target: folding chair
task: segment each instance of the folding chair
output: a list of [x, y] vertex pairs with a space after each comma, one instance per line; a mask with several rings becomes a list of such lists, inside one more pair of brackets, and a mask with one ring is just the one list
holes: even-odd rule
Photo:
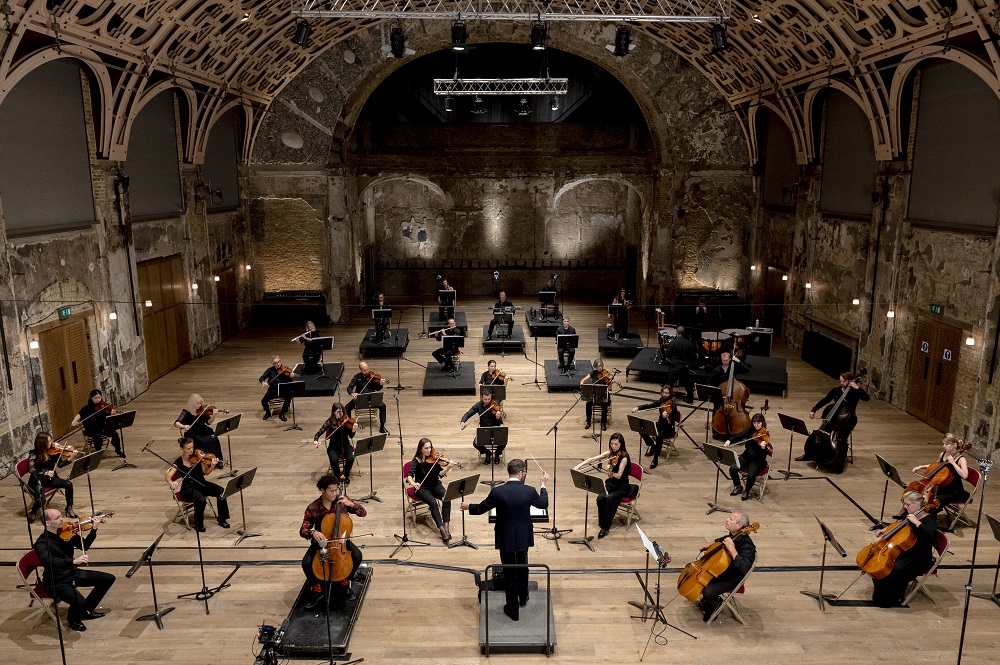
[[[763, 470], [759, 472], [755, 480], [754, 488], [756, 488], [758, 492], [758, 501], [762, 502], [764, 494], [766, 490], [767, 481], [769, 480], [769, 462]], [[767, 457], [770, 458], [773, 454], [773, 446], [768, 442], [767, 449]], [[746, 480], [748, 475], [746, 471], [741, 470], [740, 475], [745, 487], [746, 485]]]
[[756, 562], [754, 562], [745, 576], [735, 588], [732, 592], [722, 594], [722, 602], [710, 617], [706, 623], [712, 623], [718, 616], [724, 608], [728, 608], [735, 618], [743, 625], [748, 625], [739, 610], [739, 605], [736, 599], [737, 594], [741, 594], [745, 593], [745, 585], [747, 580], [753, 571]]
[[924, 588], [924, 584], [931, 575], [936, 575], [937, 569], [945, 555], [948, 553], [948, 538], [943, 532], [938, 531], [933, 547], [936, 554], [935, 559], [928, 571], [918, 577], [910, 584], [910, 588], [903, 600], [901, 605], [906, 606], [917, 592], [921, 591], [933, 602], [935, 601]]
[[624, 513], [626, 525], [626, 531], [630, 528], [631, 524], [639, 521], [642, 519], [637, 509], [637, 502], [641, 489], [643, 469], [639, 464], [633, 462], [630, 467], [629, 478], [638, 480], [639, 489], [634, 496], [624, 498], [618, 508], [618, 513]]
[[[177, 512], [171, 521], [176, 522], [179, 518], [183, 518], [184, 524], [186, 529], [192, 529], [188, 515], [194, 512], [194, 503], [185, 500], [181, 498], [180, 491], [175, 492], [171, 492], [177, 506]], [[216, 509], [208, 501], [208, 507], [212, 514], [217, 517]], [[176, 470], [172, 478], [177, 479]]]
[[947, 530], [952, 531], [959, 521], [969, 526], [973, 526], [974, 522], [966, 514], [967, 507], [971, 504], [978, 489], [980, 479], [980, 472], [976, 469], [969, 467], [967, 481], [972, 487], [968, 498], [964, 504], [949, 504], [944, 506], [944, 510], [950, 519]]
[[26, 588], [30, 596], [29, 609], [36, 600], [54, 622], [58, 622], [58, 618], [52, 604], [46, 604], [45, 600], [52, 600], [52, 597], [46, 593], [42, 584], [34, 584], [28, 579], [32, 574], [41, 564], [36, 552], [32, 549], [23, 554], [18, 561], [16, 567], [24, 588]]
[[[425, 502], [416, 497], [414, 488], [410, 486], [406, 486], [405, 491], [405, 500], [406, 506], [405, 511], [406, 515], [410, 517], [415, 528], [418, 510], [422, 508], [430, 514], [429, 508]], [[404, 479], [408, 476], [412, 460], [404, 465], [402, 474]]]
[[[23, 480], [24, 476], [28, 474], [30, 461], [27, 457], [17, 463], [15, 469], [18, 476]], [[54, 496], [63, 490], [57, 488], [44, 488], [44, 495], [45, 499], [43, 509], [48, 506]], [[34, 502], [34, 497], [21, 485], [22, 493], [26, 494], [30, 504]]]

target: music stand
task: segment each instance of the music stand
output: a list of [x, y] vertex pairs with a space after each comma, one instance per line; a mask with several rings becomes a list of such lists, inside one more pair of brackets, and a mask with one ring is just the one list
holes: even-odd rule
[[[453, 351], [464, 348], [465, 336], [457, 335], [445, 335], [441, 334], [442, 346], [446, 351]], [[450, 354], [452, 361], [451, 363], [453, 370], [451, 374], [454, 379], [461, 375], [454, 361], [454, 357], [457, 353], [455, 354]]]
[[[579, 342], [579, 334], [562, 334], [556, 336], [556, 340], [558, 359], [560, 362], [562, 359], [562, 352], [570, 350], [574, 351], [578, 348]], [[564, 374], [570, 375], [570, 370], [565, 363], [559, 362], [563, 367]], [[573, 362], [575, 363], [575, 358]]]
[[278, 398], [290, 397], [292, 416], [293, 414], [293, 424], [283, 431], [296, 430], [302, 430], [302, 427], [297, 425], [296, 418], [295, 403], [294, 398], [303, 395], [305, 391], [305, 381], [288, 381], [278, 384]]
[[821, 562], [821, 572], [818, 592], [800, 591], [800, 593], [818, 600], [821, 611], [825, 611], [825, 601], [832, 603], [835, 599], [833, 594], [823, 594], [823, 584], [825, 572], [825, 562], [828, 542], [843, 558], [847, 556], [846, 552], [836, 539], [828, 527], [814, 514], [823, 534], [824, 538], [823, 552]]
[[354, 412], [364, 409], [368, 410], [369, 416], [368, 426], [369, 430], [373, 431], [372, 425], [371, 414], [372, 410], [380, 411], [384, 404], [383, 392], [377, 392], [361, 393], [354, 397]]
[[709, 509], [706, 513], [707, 516], [715, 512], [731, 512], [731, 509], [722, 507], [717, 504], [719, 483], [719, 475], [723, 473], [722, 468], [734, 466], [739, 467], [738, 457], [736, 449], [727, 447], [709, 442], [706, 442], [702, 451], [716, 466], [717, 470], [714, 501], [708, 503]]
[[[612, 304], [608, 306], [608, 313], [612, 316], [613, 324], [612, 329], [615, 335], [627, 335], [628, 330], [627, 319], [627, 306], [623, 304]], [[618, 322], [623, 315], [625, 317], [626, 325], [624, 331], [619, 332], [618, 327]], [[610, 331], [606, 338], [611, 339]]]
[[651, 437], [654, 441], [658, 435], [657, 427], [657, 423], [632, 414], [627, 415], [630, 430], [640, 434]]
[[592, 552], [596, 551], [592, 543], [594, 536], [588, 536], [589, 516], [589, 493], [593, 493], [598, 496], [606, 496], [607, 492], [603, 479], [588, 474], [575, 468], [571, 468], [570, 471], [574, 486], [585, 491], [585, 520], [584, 533], [582, 538], [574, 539], [567, 541], [572, 544], [582, 544], [589, 548]]
[[376, 342], [379, 346], [386, 342], [388, 327], [388, 321], [391, 321], [392, 315], [392, 310], [388, 308], [382, 309], [372, 309], [372, 318], [374, 319]]
[[148, 564], [153, 599], [154, 609], [153, 613], [138, 617], [135, 621], [155, 621], [158, 629], [163, 630], [163, 626], [162, 617], [175, 609], [172, 606], [159, 610], [155, 586], [155, 581], [153, 567], [153, 555], [156, 549], [166, 532], [165, 530], [150, 546], [146, 548], [132, 567], [126, 574], [126, 578], [131, 578], [144, 564]]
[[801, 474], [791, 471], [792, 453], [793, 448], [794, 436], [797, 433], [808, 437], [809, 431], [803, 420], [781, 413], [778, 414], [782, 427], [790, 432], [789, 450], [788, 457], [788, 466], [787, 470], [779, 470], [778, 473], [783, 474], [786, 481], [790, 476], [801, 477]]
[[227, 499], [234, 494], [239, 493], [241, 510], [242, 528], [237, 530], [238, 537], [233, 546], [239, 545], [244, 539], [264, 535], [259, 532], [248, 531], [246, 525], [245, 510], [243, 496], [243, 490], [251, 486], [254, 478], [257, 466], [248, 471], [233, 477], [226, 485], [222, 498]]
[[362, 501], [374, 500], [380, 502], [384, 501], [378, 497], [373, 485], [373, 472], [372, 453], [383, 451], [387, 438], [388, 434], [377, 434], [372, 436], [361, 439], [355, 443], [355, 457], [363, 455], [368, 455], [369, 463], [370, 493], [355, 500]]
[[[496, 458], [496, 447], [504, 448], [508, 441], [508, 428], [505, 426], [496, 426], [494, 427], [477, 427], [476, 434], [476, 443], [478, 447], [485, 448], [492, 457]], [[492, 487], [502, 484], [506, 481], [499, 481], [495, 480], [495, 464], [490, 464], [491, 472], [491, 480], [481, 482]]]
[[[314, 337], [307, 343], [313, 345], [320, 350], [320, 372], [316, 380], [325, 379], [329, 380], [332, 378], [325, 375], [325, 350], [332, 350], [334, 343], [334, 336], [328, 336], [326, 337]], [[293, 421], [294, 419], [294, 405], [293, 407]], [[280, 384], [279, 385], [279, 393], [280, 391]]]
[[549, 291], [543, 290], [538, 292], [538, 301], [540, 306], [541, 320], [547, 320], [548, 316], [548, 306], [552, 306], [554, 315], [557, 311], [555, 307], [556, 295], [556, 290]]
[[452, 317], [456, 299], [456, 291], [450, 289], [448, 290], [438, 290], [439, 310], [439, 315], [443, 323], [446, 323], [447, 319]]
[[103, 447], [102, 449], [81, 457], [74, 460], [68, 475], [67, 479], [71, 481], [82, 475], [86, 475], [87, 479], [89, 496], [91, 505], [91, 514], [96, 513], [91, 486], [90, 472], [97, 469], [103, 456]]
[[901, 487], [905, 488], [906, 484], [901, 479], [896, 468], [890, 463], [876, 453], [876, 458], [882, 472], [886, 478], [884, 488], [882, 505], [879, 520], [868, 530], [873, 531], [887, 526], [883, 519], [889, 481], [891, 480]]
[[[588, 383], [580, 385], [581, 393], [581, 400], [587, 404], [587, 408], [592, 410], [587, 414], [589, 422], [594, 423], [594, 418], [593, 409], [599, 405], [605, 405], [608, 401], [608, 390], [609, 386], [603, 383]], [[602, 452], [603, 448], [603, 426], [599, 428], [594, 424], [595, 433], [589, 436], [599, 443], [598, 454]]]
[[[991, 601], [1000, 606], [1000, 597], [997, 593], [998, 578], [1000, 578], [1000, 556], [998, 556], [998, 563], [991, 593], [972, 593], [971, 595], [974, 597]], [[985, 517], [990, 526], [996, 540], [1000, 542], [1000, 521], [986, 513]]]
[[506, 385], [502, 383], [500, 384], [490, 385], [484, 384], [480, 384], [479, 389], [479, 394], [488, 393], [491, 395], [493, 401], [498, 402], [504, 401], [506, 397]]
[[[461, 503], [465, 503], [465, 497], [474, 493], [479, 482], [480, 474], [475, 474], [467, 477], [449, 481], [442, 502], [447, 501], [453, 501], [457, 498]], [[459, 510], [462, 514], [462, 537], [458, 541], [446, 545], [449, 549], [460, 546], [467, 546], [478, 551], [479, 547], [467, 539], [465, 521], [465, 511]]]
[[[663, 567], [659, 564], [661, 555], [665, 555], [669, 563], [669, 557], [655, 541], [651, 541], [637, 524], [637, 529], [646, 552], [645, 581], [640, 577], [639, 572], [635, 572], [637, 579], [644, 592], [644, 603], [629, 600], [629, 604], [642, 610], [642, 616], [635, 616], [631, 618], [641, 618], [644, 622], [650, 614], [654, 619], [647, 645], [654, 635], [661, 635], [662, 631], [657, 634], [656, 627], [657, 623], [661, 623], [666, 627], [670, 627], [694, 639], [698, 638], [694, 635], [669, 623], [663, 613], [663, 606], [659, 604], [661, 587], [660, 580]], [[655, 600], [648, 588], [649, 561], [651, 553], [657, 564], [656, 595]]]
[[234, 477], [239, 473], [235, 466], [231, 450], [231, 443], [230, 432], [238, 429], [241, 418], [241, 414], [236, 414], [215, 422], [215, 436], [219, 437], [224, 434], [227, 436], [227, 458], [230, 471], [220, 476], [220, 479]]
[[116, 471], [123, 468], [137, 468], [136, 465], [127, 462], [125, 444], [124, 429], [133, 426], [135, 419], [136, 411], [135, 410], [110, 415], [105, 419], [104, 428], [104, 434], [109, 435], [117, 430], [118, 431], [123, 461], [111, 470]]
[[[695, 384], [697, 398], [700, 402], [696, 409], [702, 408], [706, 403], [711, 402], [714, 404], [721, 404], [723, 400], [722, 397], [722, 390], [718, 387], [705, 384]], [[711, 422], [713, 413], [713, 409], [706, 409], [706, 434], [705, 439], [707, 443], [711, 438]]]

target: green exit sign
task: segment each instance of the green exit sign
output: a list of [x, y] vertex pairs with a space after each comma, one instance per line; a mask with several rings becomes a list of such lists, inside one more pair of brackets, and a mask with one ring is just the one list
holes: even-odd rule
[[72, 313], [71, 307], [67, 306], [68, 307], [63, 307], [59, 309], [59, 319], [65, 319], [70, 317]]
[[943, 311], [943, 307], [938, 304], [930, 304], [930, 311], [934, 314], [941, 315]]

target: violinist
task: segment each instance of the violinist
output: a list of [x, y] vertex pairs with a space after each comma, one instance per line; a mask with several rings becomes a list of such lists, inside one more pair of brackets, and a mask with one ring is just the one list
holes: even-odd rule
[[106, 418], [116, 412], [112, 406], [104, 402], [102, 393], [99, 389], [95, 389], [90, 392], [88, 401], [80, 410], [71, 423], [72, 427], [83, 426], [84, 433], [92, 439], [95, 449], [99, 451], [103, 448], [105, 438], [109, 439], [117, 455], [121, 458], [125, 458], [118, 433], [114, 432], [106, 435], [104, 429]]
[[[345, 495], [341, 495], [337, 481], [332, 474], [324, 474], [317, 482], [317, 488], [322, 494], [307, 506], [298, 535], [311, 542], [302, 562], [302, 568], [314, 595], [313, 599], [306, 605], [307, 609], [315, 608], [323, 596], [323, 584], [314, 574], [312, 568], [313, 560], [320, 549], [320, 541], [325, 538], [320, 528], [325, 516], [335, 512], [338, 502], [342, 507], [342, 511], [364, 518], [367, 514], [363, 505], [356, 503]], [[348, 539], [346, 545], [352, 560], [351, 574], [340, 583], [345, 599], [353, 601], [356, 597], [350, 585], [362, 560], [362, 552]]]
[[[503, 425], [503, 419], [498, 404], [492, 400], [492, 393], [483, 390], [481, 397], [462, 417], [460, 423], [460, 429], [466, 429], [468, 420], [474, 416], [479, 416], [479, 427], [495, 427]], [[478, 440], [474, 439], [473, 445], [479, 452], [485, 456], [484, 464], [499, 463], [501, 454], [507, 443], [497, 446], [495, 454], [491, 454], [489, 449], [479, 444]]]
[[[734, 443], [745, 442], [744, 452], [739, 456], [739, 466], [730, 466], [729, 473], [735, 487], [730, 496], [742, 495], [741, 499], [745, 501], [749, 499], [751, 490], [759, 473], [767, 466], [767, 459], [771, 445], [764, 416], [759, 413], [753, 415], [751, 419], [751, 427], [737, 434], [733, 435], [733, 439], [725, 441], [725, 446], [729, 447]], [[746, 488], [742, 486], [740, 471], [747, 472]]]
[[443, 337], [448, 336], [464, 336], [462, 330], [458, 327], [454, 318], [447, 318], [447, 327], [430, 334], [442, 340], [442, 346], [431, 353], [437, 362], [441, 363], [445, 372], [455, 372], [454, 357], [459, 354], [459, 348], [446, 348], [443, 344]]
[[[601, 410], [601, 428], [603, 432], [607, 429], [607, 415], [611, 397], [610, 388], [611, 379], [607, 378], [612, 375], [605, 370], [603, 361], [598, 357], [593, 363], [593, 370], [582, 378], [579, 383], [581, 385], [603, 383], [609, 386], [609, 391], [607, 400], [599, 403]], [[585, 429], [590, 429], [592, 424], [592, 414], [594, 406], [594, 400], [589, 400], [586, 404], [586, 420]]]
[[[271, 366], [267, 368], [258, 380], [266, 392], [260, 401], [264, 411], [263, 421], [271, 418], [270, 401], [279, 397], [279, 384], [291, 381], [299, 376], [281, 362], [280, 356], [276, 355], [271, 358]], [[292, 398], [290, 394], [285, 396], [279, 416], [280, 421], [288, 421], [286, 416]]]
[[33, 523], [37, 516], [39, 510], [45, 506], [45, 491], [51, 488], [63, 490], [66, 498], [66, 514], [73, 518], [78, 517], [73, 509], [74, 491], [72, 482], [62, 478], [56, 474], [56, 466], [67, 466], [70, 462], [69, 457], [63, 455], [56, 447], [49, 432], [39, 432], [34, 439], [33, 449], [29, 453], [29, 479], [28, 483], [33, 499], [33, 503], [28, 514], [28, 520]]
[[[818, 402], [814, 406], [809, 414], [809, 419], [815, 419], [817, 413], [824, 405], [835, 403], [846, 393], [846, 397], [840, 409], [846, 409], [846, 415], [840, 428], [834, 433], [839, 441], [846, 442], [857, 423], [856, 409], [859, 401], [869, 401], [870, 397], [867, 392], [859, 387], [852, 372], [846, 371], [840, 374], [839, 381], [839, 386], [832, 389]], [[847, 451], [847, 444], [837, 446], [837, 454], [830, 464], [833, 471], [838, 474], [843, 472], [846, 461]], [[796, 458], [796, 461], [810, 461], [810, 457], [806, 453]], [[830, 414], [831, 418], [838, 414]]]
[[[45, 509], [45, 529], [34, 542], [33, 548], [39, 559], [44, 570], [43, 587], [47, 594], [68, 605], [67, 623], [72, 630], [83, 633], [87, 629], [83, 621], [102, 618], [106, 614], [97, 610], [99, 604], [116, 580], [115, 575], [79, 566], [89, 564], [89, 551], [96, 537], [99, 520], [94, 519], [88, 536], [76, 535], [65, 541], [59, 534], [64, 522], [63, 514], [55, 509]], [[92, 590], [85, 599], [78, 589], [91, 586]], [[82, 555], [74, 557], [76, 548], [84, 551]]]
[[[894, 562], [890, 573], [881, 579], [873, 579], [874, 585], [872, 600], [877, 607], [887, 608], [901, 606], [908, 584], [929, 569], [933, 563], [932, 547], [937, 535], [936, 516], [927, 511], [925, 499], [919, 492], [913, 491], [904, 494], [902, 500], [907, 528], [912, 529], [916, 536], [916, 542], [910, 549], [900, 552]], [[894, 527], [891, 525], [877, 531], [876, 535], [881, 536]]]
[[[495, 303], [493, 307], [494, 310], [503, 308], [504, 312], [502, 317], [503, 324], [507, 326], [507, 338], [511, 336], [513, 328], [513, 318], [514, 304], [508, 300], [505, 291], [500, 291], [499, 298]], [[492, 335], [497, 325], [495, 316], [489, 323], [486, 340], [492, 339]]]
[[[438, 295], [441, 305], [439, 308], [439, 316], [442, 321], [451, 319], [454, 315], [454, 307], [450, 305], [444, 305], [445, 301]], [[440, 291], [450, 291], [455, 292], [454, 288], [450, 286], [447, 279], [441, 279]], [[454, 303], [457, 297], [457, 293], [453, 293], [451, 296], [451, 302]]]
[[637, 494], [638, 486], [630, 484], [631, 459], [626, 447], [623, 435], [616, 432], [610, 436], [607, 450], [599, 455], [590, 458], [579, 463], [575, 468], [579, 471], [584, 471], [588, 466], [592, 467], [602, 460], [608, 460], [608, 477], [605, 481], [607, 496], [597, 496], [598, 520], [600, 529], [598, 539], [604, 538], [608, 533], [617, 510], [623, 499]]
[[355, 450], [351, 440], [355, 436], [357, 425], [355, 421], [346, 415], [344, 406], [338, 402], [332, 405], [331, 414], [314, 436], [314, 447], [318, 447], [322, 441], [327, 441], [327, 453], [331, 468], [335, 474], [340, 467], [340, 461], [344, 460], [342, 473], [345, 478], [345, 484], [350, 484], [350, 474], [355, 458]]
[[195, 448], [211, 454], [218, 458], [217, 468], [222, 469], [224, 465], [221, 442], [216, 435], [212, 425], [220, 409], [212, 405], [207, 405], [199, 394], [192, 394], [189, 398], [186, 408], [182, 410], [173, 425], [180, 430], [181, 436], [191, 438], [194, 442]]
[[[347, 391], [352, 397], [345, 407], [348, 417], [352, 416], [355, 406], [355, 398], [361, 394], [368, 394], [381, 391], [385, 384], [384, 378], [369, 369], [368, 364], [363, 361], [358, 364], [359, 372], [353, 376], [347, 387]], [[387, 414], [387, 408], [384, 402], [378, 407], [379, 415], [380, 433], [387, 433], [385, 426]]]
[[963, 440], [951, 433], [947, 433], [942, 440], [943, 451], [939, 456], [936, 463], [916, 466], [911, 470], [916, 474], [921, 474], [930, 468], [936, 467], [941, 463], [945, 463], [951, 472], [951, 478], [949, 482], [937, 486], [934, 496], [939, 506], [930, 511], [936, 513], [947, 504], [964, 503], [969, 499], [969, 493], [965, 488], [962, 481], [968, 479], [969, 466], [964, 456], [966, 445]]
[[676, 329], [676, 335], [670, 342], [665, 350], [664, 359], [668, 366], [668, 370], [666, 383], [673, 385], [675, 380], [683, 384], [686, 392], [684, 400], [689, 404], [693, 404], [694, 392], [694, 379], [689, 370], [697, 361], [697, 354], [694, 346], [688, 338], [686, 329], [680, 325]]
[[673, 390], [671, 385], [665, 384], [661, 388], [661, 395], [659, 399], [653, 402], [634, 407], [631, 412], [654, 409], [658, 410], [657, 429], [657, 434], [655, 442], [646, 434], [639, 434], [645, 444], [651, 448], [653, 458], [650, 464], [650, 469], [658, 467], [658, 458], [661, 453], [664, 440], [676, 437], [676, 428], [680, 421], [680, 415], [673, 399]]
[[703, 611], [703, 617], [706, 623], [722, 603], [721, 594], [733, 591], [750, 570], [756, 558], [756, 546], [748, 533], [737, 535], [750, 524], [748, 514], [740, 512], [733, 512], [727, 518], [725, 524], [728, 534], [702, 546], [699, 551], [705, 551], [715, 543], [722, 543], [731, 558], [731, 562], [727, 569], [707, 584], [703, 590], [698, 606]]
[[498, 385], [506, 385], [512, 378], [505, 373], [498, 370], [496, 361], [492, 359], [488, 361], [488, 369], [481, 375], [480, 384], [485, 386]]
[[410, 463], [408, 476], [405, 478], [406, 484], [415, 489], [415, 496], [426, 504], [439, 531], [443, 542], [446, 543], [451, 540], [450, 525], [451, 501], [443, 501], [439, 511], [438, 500], [444, 498], [445, 490], [441, 480], [457, 463], [441, 458], [435, 449], [430, 439], [425, 437], [420, 439], [416, 453]]
[[306, 326], [306, 331], [291, 340], [299, 343], [303, 345], [302, 357], [305, 374], [314, 374], [319, 372], [319, 362], [322, 355], [322, 350], [319, 345], [312, 341], [319, 336], [314, 321], [307, 321]]
[[564, 371], [570, 368], [575, 368], [575, 356], [576, 348], [559, 349], [558, 344], [558, 337], [561, 335], [576, 335], [577, 333], [574, 327], [570, 325], [570, 318], [567, 316], [563, 316], [561, 325], [556, 329], [556, 338], [558, 365], [559, 371]]
[[[230, 528], [228, 502], [223, 496], [224, 488], [207, 480], [207, 476], [222, 465], [215, 456], [206, 466], [207, 457], [204, 451], [196, 451], [195, 441], [188, 437], [177, 439], [181, 454], [173, 463], [172, 467], [166, 472], [165, 479], [174, 493], [178, 493], [181, 499], [193, 504], [196, 529], [201, 533], [207, 532], [204, 526], [204, 514], [208, 497], [215, 497], [217, 501], [217, 524], [224, 529]], [[201, 460], [204, 455], [206, 460]]]
[[614, 314], [608, 314], [608, 339], [617, 341], [622, 337], [627, 337], [628, 329], [628, 307], [632, 304], [626, 297], [626, 289], [622, 287], [610, 305], [624, 305], [623, 309], [616, 309]]

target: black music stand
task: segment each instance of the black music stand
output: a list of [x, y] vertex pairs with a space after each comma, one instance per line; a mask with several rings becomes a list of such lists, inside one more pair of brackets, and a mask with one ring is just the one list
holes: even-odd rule
[[438, 290], [439, 310], [439, 315], [442, 323], [446, 323], [448, 318], [452, 318], [454, 313], [454, 309], [457, 297], [457, 291], [448, 289], [450, 290]]
[[104, 434], [109, 435], [118, 430], [122, 456], [122, 462], [116, 466], [112, 468], [112, 472], [124, 468], [137, 468], [136, 465], [127, 462], [125, 444], [124, 429], [133, 426], [135, 419], [136, 411], [135, 410], [110, 415], [105, 419], [104, 428]]
[[[474, 493], [479, 483], [479, 473], [474, 475], [459, 479], [449, 481], [442, 502], [458, 499], [461, 503], [465, 503], [465, 497]], [[477, 545], [468, 540], [466, 533], [465, 520], [465, 511], [460, 510], [462, 517], [462, 537], [458, 541], [446, 545], [449, 549], [460, 546], [465, 546], [475, 549], [479, 549]]]
[[[496, 459], [497, 452], [496, 447], [505, 447], [508, 441], [508, 428], [505, 426], [496, 426], [492, 427], [477, 427], [476, 434], [476, 443], [481, 447], [486, 448], [489, 454]], [[490, 464], [491, 472], [491, 480], [481, 482], [492, 487], [502, 484], [506, 481], [499, 481], [495, 480], [495, 470], [496, 464]]]
[[793, 476], [801, 478], [802, 474], [791, 471], [792, 454], [794, 439], [794, 435], [797, 433], [808, 437], [809, 431], [803, 420], [782, 413], [778, 413], [778, 417], [782, 427], [790, 432], [789, 450], [788, 457], [788, 466], [787, 470], [779, 470], [778, 473], [783, 474], [785, 480]]
[[[997, 592], [998, 578], [1000, 578], [1000, 555], [998, 555], [998, 563], [991, 593], [971, 593], [972, 597], [989, 600], [1000, 606], [1000, 596]], [[1000, 521], [986, 513], [985, 517], [990, 526], [996, 540], [1000, 542]]]
[[[319, 349], [321, 353], [320, 358], [320, 372], [316, 380], [324, 379], [331, 380], [333, 377], [328, 377], [325, 373], [325, 350], [332, 350], [334, 343], [334, 336], [313, 337], [308, 343]], [[294, 404], [293, 406], [293, 422], [294, 420]], [[279, 385], [279, 394], [280, 392], [280, 383]]]
[[873, 531], [887, 526], [883, 519], [889, 481], [891, 480], [901, 487], [905, 488], [906, 484], [901, 479], [896, 468], [890, 463], [876, 453], [876, 458], [882, 472], [886, 479], [884, 488], [882, 504], [879, 521], [874, 524], [868, 530]]
[[[655, 541], [651, 541], [637, 524], [637, 529], [646, 552], [645, 581], [640, 576], [638, 571], [634, 572], [644, 593], [644, 603], [629, 600], [629, 604], [642, 610], [642, 614], [630, 618], [641, 618], [644, 622], [651, 616], [654, 620], [646, 645], [646, 649], [653, 638], [662, 636], [662, 631], [656, 631], [657, 624], [662, 623], [666, 627], [672, 628], [694, 639], [698, 639], [696, 636], [668, 622], [663, 613], [663, 607], [660, 603], [661, 584], [660, 583], [662, 571], [664, 566], [660, 565], [661, 556], [666, 557], [669, 563], [669, 557]], [[648, 583], [650, 554], [657, 562], [656, 593], [655, 599], [649, 590]], [[645, 654], [645, 649], [640, 658], [640, 662]], [[661, 643], [666, 643], [666, 639]]]
[[248, 531], [246, 526], [245, 509], [243, 497], [243, 492], [246, 488], [250, 487], [253, 481], [257, 467], [255, 467], [247, 471], [232, 478], [226, 485], [222, 498], [226, 499], [235, 494], [239, 493], [241, 510], [242, 528], [237, 530], [238, 537], [233, 546], [239, 545], [244, 539], [264, 535], [259, 532]]
[[135, 621], [155, 621], [158, 629], [163, 630], [164, 626], [161, 618], [175, 609], [171, 606], [159, 610], [155, 586], [155, 581], [153, 567], [153, 555], [156, 549], [166, 532], [164, 531], [160, 535], [151, 545], [144, 550], [140, 557], [132, 567], [126, 574], [126, 578], [131, 578], [144, 564], [148, 565], [150, 577], [154, 608], [154, 613], [138, 617]]
[[368, 425], [370, 431], [374, 431], [372, 425], [372, 418], [371, 414], [372, 410], [380, 411], [380, 409], [384, 404], [383, 392], [370, 392], [368, 393], [360, 393], [354, 397], [354, 407], [353, 411], [356, 412], [363, 409], [368, 410], [369, 416]]
[[553, 315], [557, 315], [558, 311], [556, 307], [556, 291], [554, 290], [549, 291], [543, 290], [538, 292], [538, 300], [540, 307], [541, 320], [543, 321], [547, 320], [549, 311], [548, 306], [552, 305], [552, 311]]
[[372, 317], [374, 321], [375, 329], [375, 339], [378, 346], [386, 343], [388, 329], [392, 316], [392, 311], [389, 307], [382, 309], [372, 309]]
[[[722, 392], [719, 387], [705, 384], [695, 384], [697, 398], [701, 403], [694, 408], [700, 409], [710, 402], [714, 405], [723, 403]], [[706, 410], [706, 434], [705, 438], [706, 442], [711, 440], [711, 422], [714, 410], [711, 407]]]
[[585, 523], [583, 537], [567, 541], [572, 544], [582, 544], [589, 548], [592, 552], [596, 551], [592, 543], [594, 536], [588, 536], [589, 516], [589, 493], [593, 493], [597, 496], [606, 496], [607, 492], [603, 479], [589, 475], [584, 472], [571, 467], [570, 471], [574, 486], [585, 491]]
[[581, 392], [581, 399], [591, 412], [587, 414], [588, 418], [592, 424], [594, 430], [590, 437], [599, 443], [598, 454], [603, 451], [603, 434], [604, 428], [598, 426], [594, 417], [593, 410], [597, 407], [608, 403], [608, 390], [609, 386], [603, 383], [585, 383], [580, 386]]
[[74, 460], [68, 475], [67, 479], [71, 481], [82, 475], [86, 475], [91, 508], [91, 514], [96, 514], [94, 503], [90, 476], [90, 472], [97, 469], [103, 456], [103, 447], [102, 449], [81, 457]]
[[[650, 437], [655, 441], [658, 434], [656, 422], [648, 420], [632, 414], [628, 414], [628, 421], [630, 430], [635, 432], [641, 435], [644, 434]], [[653, 451], [650, 451], [647, 455], [651, 455]]]
[[371, 500], [383, 502], [378, 496], [373, 484], [373, 470], [372, 453], [383, 451], [387, 438], [388, 434], [377, 434], [358, 440], [355, 444], [355, 457], [368, 454], [369, 464], [370, 490], [369, 494], [359, 498], [355, 501], [366, 501]]
[[825, 611], [825, 601], [833, 604], [835, 597], [831, 594], [823, 594], [823, 584], [825, 572], [825, 563], [828, 543], [843, 557], [847, 556], [846, 552], [836, 539], [828, 527], [814, 514], [823, 534], [824, 539], [823, 552], [821, 562], [821, 572], [818, 592], [802, 591], [800, 593], [818, 600], [821, 611]]
[[717, 470], [714, 501], [708, 503], [709, 509], [706, 513], [707, 516], [715, 512], [731, 512], [731, 509], [722, 507], [717, 504], [719, 483], [719, 475], [723, 474], [723, 468], [728, 468], [732, 466], [739, 467], [738, 457], [736, 449], [727, 447], [709, 442], [706, 442], [702, 451], [715, 465]]
[[[447, 335], [441, 334], [442, 346], [446, 351], [453, 351], [464, 348], [465, 342], [464, 336], [458, 335]], [[455, 363], [454, 357], [457, 353], [455, 354], [450, 354], [452, 370], [451, 375], [453, 378], [457, 378], [461, 373]]]
[[[565, 364], [561, 362], [562, 358], [562, 351], [567, 350], [577, 350], [579, 343], [579, 334], [563, 334], [556, 336], [556, 341], [558, 357], [557, 363], [563, 366], [563, 374], [570, 375], [570, 368]], [[575, 366], [575, 353], [573, 363]]]
[[492, 385], [480, 384], [479, 389], [479, 394], [488, 393], [491, 395], [493, 401], [498, 402], [504, 401], [506, 397], [506, 385], [503, 383]]
[[293, 424], [283, 431], [298, 430], [302, 431], [302, 427], [297, 425], [295, 406], [295, 398], [303, 395], [305, 391], [305, 381], [289, 381], [278, 384], [278, 398], [290, 397], [292, 416], [293, 414]]
[[215, 433], [216, 437], [221, 437], [224, 433], [227, 437], [227, 456], [229, 471], [219, 477], [220, 479], [234, 477], [239, 473], [235, 466], [231, 450], [231, 443], [230, 432], [238, 429], [241, 418], [241, 414], [236, 414], [215, 422]]

